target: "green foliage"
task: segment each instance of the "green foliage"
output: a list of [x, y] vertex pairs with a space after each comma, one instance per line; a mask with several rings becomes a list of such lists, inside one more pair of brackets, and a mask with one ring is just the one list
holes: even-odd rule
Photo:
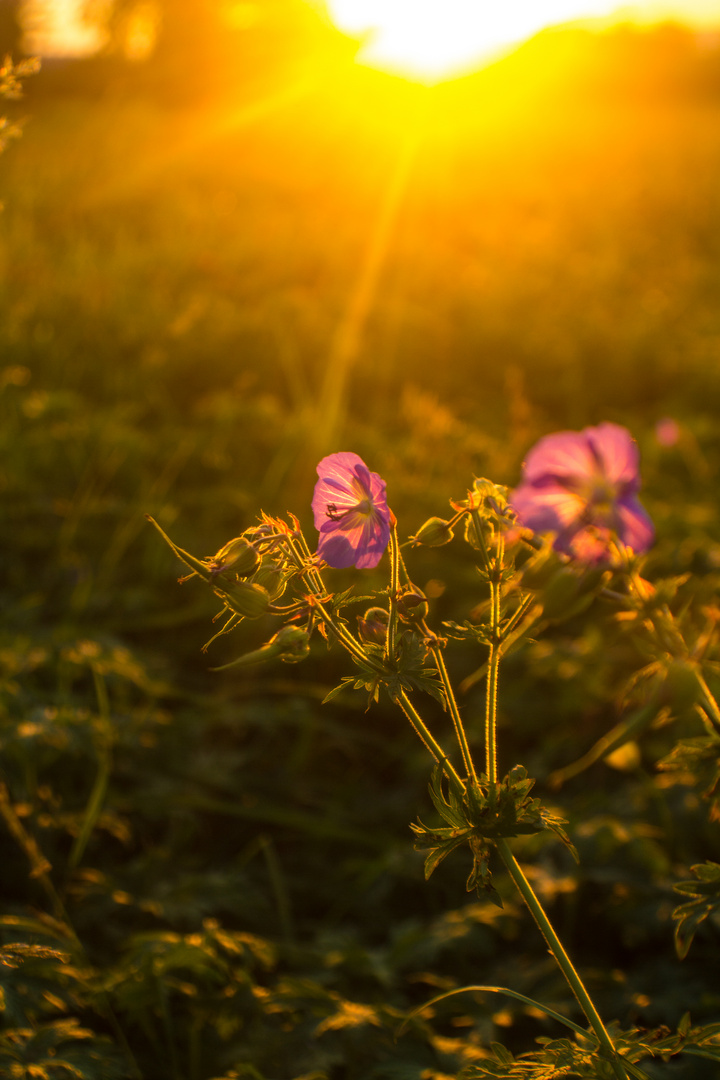
[[690, 867], [695, 876], [694, 880], [676, 882], [673, 889], [682, 894], [693, 898], [673, 910], [673, 918], [677, 921], [675, 929], [675, 942], [678, 955], [681, 959], [687, 955], [698, 927], [706, 918], [720, 912], [720, 863], [706, 863]]
[[[142, 100], [33, 102], [25, 138], [3, 161], [0, 467], [3, 629], [0, 638], [0, 761], [9, 809], [3, 824], [2, 1071], [11, 1076], [251, 1080], [435, 1078], [483, 1067], [486, 1075], [550, 1075], [559, 1068], [591, 1069], [589, 1043], [556, 1039], [555, 1021], [528, 1000], [582, 1020], [501, 869], [491, 868], [502, 911], [485, 895], [460, 902], [468, 870], [458, 856], [424, 884], [422, 859], [407, 841], [407, 821], [426, 811], [427, 753], [383, 693], [369, 711], [350, 693], [319, 704], [340, 682], [375, 696], [382, 680], [424, 699], [443, 741], [451, 730], [427, 641], [403, 626], [394, 665], [353, 674], [316, 636], [302, 673], [281, 663], [208, 672], [275, 640], [276, 620], [239, 618], [225, 599], [239, 583], [280, 607], [293, 587], [266, 551], [264, 585], [249, 565], [215, 567], [226, 541], [257, 527], [256, 512], [297, 510], [307, 522], [321, 422], [318, 395], [407, 119], [405, 98], [375, 110], [370, 76], [358, 73], [341, 105], [320, 90], [283, 103], [233, 102], [228, 116], [162, 109]], [[501, 688], [501, 785], [467, 795], [436, 785], [442, 844], [475, 844], [475, 885], [488, 882], [487, 840], [507, 834], [564, 937], [628, 1058], [655, 1076], [666, 1066], [685, 1080], [716, 1075], [719, 952], [713, 877], [684, 882], [683, 943], [700, 923], [702, 940], [679, 965], [672, 951], [673, 885], [681, 867], [717, 867], [718, 735], [697, 675], [717, 694], [718, 505], [717, 368], [718, 131], [715, 107], [592, 105], [579, 120], [564, 109], [493, 116], [459, 86], [443, 122], [422, 141], [349, 383], [351, 408], [335, 436], [380, 469], [405, 532], [416, 535], [478, 471], [515, 484], [523, 454], [540, 433], [614, 417], [632, 427], [642, 448], [645, 499], [659, 534], [642, 574], [655, 588], [631, 609], [616, 579], [573, 571], [545, 550], [516, 553], [533, 605], [506, 626]], [[451, 640], [444, 649], [473, 751], [481, 751], [488, 588], [458, 530], [452, 544], [408, 550], [408, 565], [430, 601], [429, 624]], [[511, 984], [527, 1000], [434, 1005], [396, 1039], [401, 1021], [438, 990], [474, 983]], [[369, 572], [359, 586], [338, 572], [328, 610], [347, 626], [387, 581]], [[147, 512], [200, 559], [188, 569], [211, 583], [176, 583], [177, 564], [144, 519]], [[552, 833], [555, 800], [581, 856], [576, 866]], [[678, 446], [660, 447], [652, 427], [666, 413], [680, 422]], [[208, 656], [199, 649], [218, 606], [224, 622]], [[667, 1034], [690, 1005], [698, 1027]], [[321, 615], [303, 608], [292, 626], [321, 626]], [[548, 795], [548, 779], [564, 780], [560, 795]], [[522, 760], [538, 784], [513, 771]]]
[[92, 1030], [80, 1026], [75, 1019], [47, 1023], [33, 1029], [20, 1028], [0, 1034], [0, 1065], [13, 1080], [126, 1080], [131, 1075], [121, 1056], [115, 1053], [108, 1040], [97, 1037]]
[[[496, 1044], [492, 1047], [493, 1057], [462, 1072], [463, 1080], [479, 1080], [483, 1077], [515, 1077], [530, 1080], [552, 1080], [556, 1077], [575, 1077], [590, 1080], [611, 1080], [615, 1074], [610, 1064], [599, 1052], [592, 1036], [577, 1040], [541, 1038], [542, 1050], [525, 1053], [516, 1058], [502, 1045]], [[630, 1080], [649, 1080], [649, 1074], [637, 1063], [650, 1058], [659, 1058], [666, 1061], [682, 1053], [720, 1062], [720, 1024], [692, 1028], [687, 1013], [683, 1018], [676, 1033], [672, 1034], [665, 1028], [649, 1031], [634, 1030], [627, 1032], [612, 1030], [613, 1041]]]
[[427, 827], [421, 822], [412, 826], [417, 848], [430, 850], [425, 861], [425, 878], [429, 878], [437, 867], [451, 852], [467, 843], [473, 855], [473, 869], [467, 881], [467, 890], [477, 889], [478, 894], [487, 893], [491, 900], [502, 907], [502, 902], [492, 883], [489, 863], [492, 847], [488, 841], [533, 834], [549, 828], [575, 854], [575, 850], [563, 827], [567, 822], [528, 796], [534, 784], [522, 766], [516, 766], [503, 780], [496, 784], [467, 782], [465, 790], [458, 790], [450, 781], [448, 796], [443, 791], [444, 772], [439, 768], [435, 768], [429, 790], [435, 808], [446, 823], [446, 827]]

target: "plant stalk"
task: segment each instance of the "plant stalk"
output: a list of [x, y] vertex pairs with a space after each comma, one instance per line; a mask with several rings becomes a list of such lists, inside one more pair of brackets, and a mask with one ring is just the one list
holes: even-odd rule
[[400, 558], [397, 528], [394, 523], [391, 530], [389, 548], [391, 571], [389, 613], [386, 642], [386, 659], [392, 662], [396, 654], [397, 630], [397, 600], [399, 588], [399, 566]]
[[512, 879], [522, 896], [568, 984], [572, 990], [597, 1038], [600, 1045], [612, 1067], [617, 1080], [628, 1080], [627, 1073], [607, 1031], [580, 977], [566, 952], [541, 904], [511, 850], [507, 840], [501, 839], [496, 842], [497, 849]]
[[464, 767], [468, 776], [473, 782], [477, 784], [477, 776], [464, 727], [442, 653], [441, 648], [437, 644], [430, 647], [439, 674], [444, 687], [447, 704], [453, 721], [456, 735], [462, 755]]
[[460, 790], [464, 791], [465, 785], [442, 749], [434, 738], [421, 718], [411, 703], [405, 691], [401, 690], [396, 696], [395, 700], [407, 717], [416, 733], [437, 763], [441, 764], [448, 778], [454, 782]]

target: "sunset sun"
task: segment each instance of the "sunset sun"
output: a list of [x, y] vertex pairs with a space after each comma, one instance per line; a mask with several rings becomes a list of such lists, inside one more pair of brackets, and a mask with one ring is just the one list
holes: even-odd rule
[[578, 18], [605, 15], [618, 6], [611, 0], [506, 0], [501, 4], [480, 0], [328, 0], [329, 10], [336, 25], [345, 32], [368, 36], [359, 56], [362, 62], [422, 81], [435, 81], [468, 71], [508, 46], [521, 41], [547, 26]]

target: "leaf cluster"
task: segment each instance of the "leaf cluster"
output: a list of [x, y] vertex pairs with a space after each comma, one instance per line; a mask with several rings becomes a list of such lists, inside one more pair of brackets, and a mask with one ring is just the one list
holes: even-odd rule
[[[491, 1047], [492, 1057], [462, 1071], [462, 1080], [484, 1080], [488, 1077], [523, 1080], [554, 1080], [561, 1077], [577, 1080], [612, 1080], [616, 1075], [610, 1062], [598, 1048], [596, 1039], [590, 1032], [586, 1038], [579, 1037], [575, 1040], [539, 1038], [542, 1049], [515, 1056], [502, 1045], [495, 1042]], [[612, 1024], [610, 1028], [611, 1038], [630, 1080], [650, 1080], [649, 1075], [638, 1063], [648, 1058], [667, 1061], [681, 1053], [720, 1062], [720, 1023], [693, 1028], [686, 1013], [674, 1034], [665, 1027], [652, 1030], [632, 1029], [624, 1032]]]
[[531, 835], [549, 829], [575, 854], [574, 847], [563, 827], [566, 821], [529, 796], [534, 783], [524, 767], [517, 765], [498, 783], [468, 781], [463, 789], [450, 781], [447, 796], [444, 789], [444, 774], [439, 766], [434, 771], [429, 790], [434, 805], [447, 826], [429, 827], [420, 822], [412, 825], [417, 849], [430, 849], [425, 861], [426, 881], [442, 861], [458, 847], [468, 844], [473, 857], [473, 867], [467, 882], [468, 891], [486, 892], [499, 907], [502, 903], [492, 883], [489, 862], [493, 841], [525, 835]]
[[673, 910], [673, 918], [676, 922], [675, 931], [675, 943], [678, 956], [682, 959], [687, 955], [698, 927], [709, 917], [720, 914], [720, 864], [712, 862], [691, 866], [694, 879], [674, 883], [675, 891], [692, 898]]
[[423, 637], [415, 631], [407, 630], [398, 638], [396, 655], [392, 659], [387, 656], [383, 647], [372, 643], [365, 643], [364, 648], [369, 662], [365, 663], [359, 658], [355, 659], [356, 666], [360, 669], [360, 675], [345, 677], [324, 699], [324, 703], [331, 701], [345, 689], [365, 690], [368, 695], [368, 705], [378, 702], [380, 689], [384, 687], [392, 700], [397, 699], [402, 692], [414, 690], [427, 693], [444, 706], [445, 700], [443, 686], [435, 668], [427, 664], [428, 648]]

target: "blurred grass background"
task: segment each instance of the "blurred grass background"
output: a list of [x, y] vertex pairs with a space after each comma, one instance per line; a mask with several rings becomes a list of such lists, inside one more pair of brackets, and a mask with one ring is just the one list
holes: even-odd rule
[[[720, 44], [680, 28], [548, 31], [480, 74], [430, 89], [352, 65], [353, 44], [295, 2], [273, 0], [272, 17], [247, 31], [218, 30], [212, 4], [178, 7], [174, 34], [142, 63], [111, 52], [83, 60], [48, 61], [13, 111], [30, 119], [0, 162], [0, 443], [3, 770], [14, 812], [49, 860], [62, 912], [9, 834], [3, 834], [5, 939], [31, 914], [36, 936], [72, 921], [147, 1077], [427, 1076], [454, 1073], [495, 1036], [522, 1050], [547, 1028], [538, 1017], [490, 999], [393, 1042], [399, 1012], [447, 985], [498, 981], [571, 1011], [573, 1007], [526, 920], [464, 896], [465, 866], [443, 868], [426, 888], [406, 823], [426, 808], [427, 761], [392, 711], [318, 702], [346, 669], [319, 647], [305, 666], [218, 675], [207, 671], [274, 632], [271, 621], [248, 625], [203, 656], [214, 607], [181, 573], [142, 516], [151, 512], [186, 550], [209, 556], [260, 512], [296, 512], [313, 536], [309, 511], [315, 463], [323, 453], [352, 448], [384, 477], [404, 534], [463, 494], [475, 474], [515, 484], [526, 449], [544, 432], [612, 420], [628, 425], [642, 446], [645, 501], [659, 528], [652, 572], [696, 574], [698, 596], [712, 604], [720, 560], [717, 487], [720, 392]], [[679, 968], [672, 949], [670, 880], [695, 860], [720, 857], [717, 830], [693, 790], [659, 785], [651, 762], [664, 752], [662, 731], [643, 765], [626, 775], [600, 764], [558, 799], [580, 836], [580, 871], [551, 845], [526, 845], [536, 881], [593, 981], [605, 1014], [642, 1025], [717, 1015], [717, 931]], [[617, 678], [640, 661], [597, 617], [508, 661], [505, 767], [524, 760], [540, 778], [581, 754], [616, 718]], [[113, 1024], [63, 975], [51, 996], [23, 982], [6, 1022], [31, 1026], [74, 1015], [120, 1045]], [[471, 558], [458, 549], [453, 558], [417, 553], [416, 580], [435, 580], [435, 618], [465, 618], [474, 583]], [[667, 416], [680, 424], [675, 446], [661, 446], [654, 425]], [[460, 679], [480, 662], [462, 649], [453, 663]], [[94, 792], [100, 808], [90, 837], [82, 833]], [[699, 1064], [652, 1075], [702, 1077]], [[241, 937], [218, 945], [213, 920]], [[463, 707], [482, 711], [473, 691]]]

